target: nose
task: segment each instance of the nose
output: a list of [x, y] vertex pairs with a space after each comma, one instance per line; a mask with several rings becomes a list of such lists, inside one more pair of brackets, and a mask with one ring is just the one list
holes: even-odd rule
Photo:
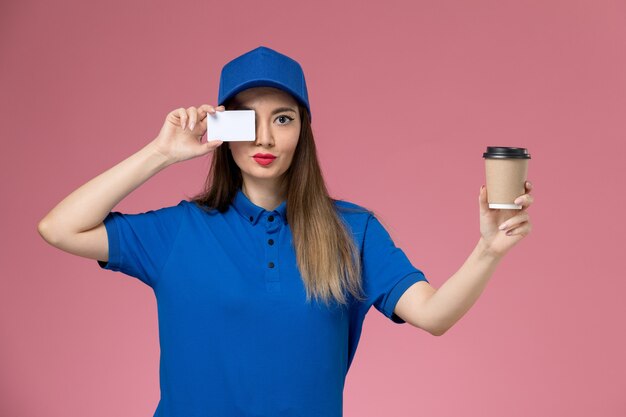
[[256, 134], [255, 145], [261, 145], [265, 147], [270, 147], [274, 145], [274, 141], [272, 133], [271, 127], [268, 122], [261, 121], [257, 120], [256, 123]]

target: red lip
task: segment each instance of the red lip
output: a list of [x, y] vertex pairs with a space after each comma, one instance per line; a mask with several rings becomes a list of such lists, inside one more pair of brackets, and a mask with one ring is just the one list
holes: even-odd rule
[[271, 154], [266, 154], [258, 153], [253, 156], [255, 158], [276, 159], [275, 158], [277, 157]]

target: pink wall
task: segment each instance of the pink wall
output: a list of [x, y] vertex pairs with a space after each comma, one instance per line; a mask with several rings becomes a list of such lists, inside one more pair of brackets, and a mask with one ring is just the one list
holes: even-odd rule
[[[133, 153], [156, 136], [168, 111], [177, 107], [216, 103], [220, 67], [228, 60], [261, 44], [295, 57], [305, 68], [321, 161], [332, 195], [378, 210], [395, 240], [437, 288], [463, 264], [479, 238], [477, 193], [484, 179], [482, 152], [487, 145], [527, 147], [532, 155], [528, 178], [534, 185], [533, 232], [505, 257], [475, 307], [444, 336], [436, 338], [407, 324], [398, 327], [373, 309], [345, 386], [345, 416], [626, 416], [626, 342], [624, 296], [624, 175], [626, 115], [626, 4], [622, 1], [580, 1], [298, 2], [32, 1], [3, 2], [0, 8], [2, 238], [0, 292], [0, 415], [15, 417], [150, 416], [158, 399], [158, 338], [155, 299], [150, 289], [134, 278], [99, 269], [95, 261], [73, 256], [47, 245], [36, 232], [37, 222], [69, 192]], [[176, 203], [201, 188], [210, 159], [199, 158], [174, 166], [157, 175], [119, 204], [115, 210], [137, 212]]]

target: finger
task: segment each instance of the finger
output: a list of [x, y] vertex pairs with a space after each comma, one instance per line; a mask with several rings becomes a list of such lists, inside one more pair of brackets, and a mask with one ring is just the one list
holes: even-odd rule
[[524, 236], [528, 235], [531, 231], [532, 230], [532, 226], [530, 222], [525, 222], [519, 226], [506, 232], [507, 237], [508, 236], [514, 236], [519, 235]]
[[532, 196], [530, 194], [530, 190], [532, 189], [532, 185], [529, 181], [525, 181], [524, 185], [527, 192], [527, 193], [518, 197], [514, 200], [514, 204], [521, 205], [522, 209], [520, 210], [525, 210], [531, 205], [534, 200]]
[[489, 212], [491, 210], [488, 205], [487, 191], [485, 186], [483, 185], [482, 185], [480, 190], [479, 197], [479, 202], [480, 212], [481, 214], [485, 214]]
[[200, 115], [200, 120], [204, 120], [209, 112], [210, 113], [212, 114], [216, 112], [215, 111], [214, 107], [207, 104], [203, 104], [198, 108]]
[[499, 230], [503, 230], [512, 229], [519, 226], [521, 224], [528, 221], [530, 217], [528, 213], [524, 212], [506, 220], [506, 221], [499, 225]]
[[196, 107], [192, 106], [187, 109], [187, 112], [189, 116], [189, 130], [192, 132], [196, 124], [196, 122], [198, 118], [198, 113]]
[[531, 205], [534, 200], [534, 198], [529, 194], [524, 194], [524, 195], [517, 197], [514, 201], [515, 204], [522, 205], [524, 209]]
[[532, 188], [532, 184], [528, 181], [526, 181], [525, 184], [526, 190], [530, 191]]
[[[211, 113], [208, 112], [212, 109], [212, 107], [208, 105], [204, 105], [202, 111], [204, 115], [200, 120], [199, 126], [200, 124], [202, 133], [202, 137], [206, 134], [208, 127], [208, 119], [207, 115]], [[213, 108], [213, 113], [215, 113], [215, 111]]]
[[186, 124], [188, 117], [186, 112], [184, 108], [179, 108], [177, 111], [177, 113], [179, 117], [181, 122], [181, 126], [184, 131]]
[[221, 111], [225, 111], [225, 106], [223, 105], [221, 105], [217, 107], [216, 110]]

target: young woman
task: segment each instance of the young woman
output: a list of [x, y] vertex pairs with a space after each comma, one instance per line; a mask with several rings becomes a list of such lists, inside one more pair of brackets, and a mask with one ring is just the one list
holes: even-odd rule
[[[170, 111], [158, 136], [132, 156], [78, 188], [55, 207], [38, 225], [43, 239], [66, 252], [97, 260], [100, 267], [134, 276], [151, 287], [157, 299], [161, 353], [160, 374], [161, 398], [154, 415], [163, 417], [194, 416], [341, 416], [344, 381], [358, 345], [364, 317], [372, 305], [396, 324], [407, 322], [434, 335], [441, 335], [465, 314], [483, 290], [498, 262], [510, 248], [531, 231], [527, 208], [533, 201], [529, 193], [518, 198], [525, 207], [514, 216], [503, 217], [505, 211], [488, 209], [485, 189], [479, 193], [481, 241], [461, 268], [437, 291], [394, 243], [373, 212], [350, 202], [330, 198], [317, 159], [304, 74], [298, 62], [263, 45], [227, 63], [221, 73], [218, 106], [205, 105]], [[111, 211], [119, 201], [165, 167], [212, 152], [212, 163], [203, 193], [172, 206], [133, 215]], [[207, 130], [207, 117], [225, 109], [254, 109], [256, 120], [255, 142], [201, 142]], [[507, 227], [502, 231], [497, 228], [504, 219]]]

